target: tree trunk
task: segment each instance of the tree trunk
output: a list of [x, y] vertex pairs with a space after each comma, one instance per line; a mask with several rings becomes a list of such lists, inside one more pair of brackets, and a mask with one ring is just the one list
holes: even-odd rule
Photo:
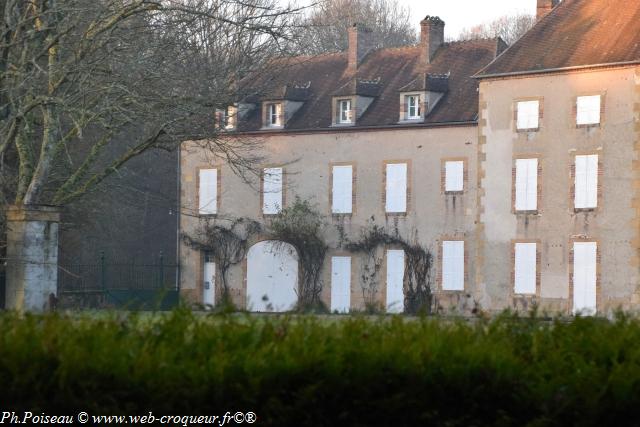
[[58, 232], [60, 213], [57, 208], [42, 206], [10, 206], [7, 211], [7, 245], [6, 308], [19, 311], [42, 312], [55, 309], [57, 293]]

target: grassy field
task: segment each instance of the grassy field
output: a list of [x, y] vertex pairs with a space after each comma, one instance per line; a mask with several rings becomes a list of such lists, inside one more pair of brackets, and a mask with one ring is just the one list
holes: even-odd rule
[[462, 321], [393, 317], [348, 317], [335, 320], [303, 316], [197, 315], [182, 309], [169, 314], [156, 316], [129, 314], [19, 316], [9, 313], [0, 315], [0, 399], [3, 409], [58, 412], [125, 413], [213, 414], [239, 410], [256, 412], [260, 425], [285, 426], [345, 425], [356, 426], [459, 426], [638, 425], [640, 402], [640, 321], [620, 314], [615, 320], [578, 318], [574, 321], [545, 321], [506, 314], [492, 320]]

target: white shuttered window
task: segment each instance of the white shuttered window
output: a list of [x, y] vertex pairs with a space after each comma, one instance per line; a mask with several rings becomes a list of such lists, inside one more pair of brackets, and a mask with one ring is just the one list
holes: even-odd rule
[[538, 100], [531, 101], [522, 101], [517, 103], [517, 130], [534, 130], [539, 128], [539, 111], [540, 113], [539, 105], [540, 105]]
[[386, 212], [391, 213], [403, 213], [407, 211], [407, 173], [408, 167], [407, 163], [398, 163], [394, 164], [386, 164], [386, 198], [385, 202], [386, 206]]
[[445, 191], [450, 192], [458, 192], [463, 191], [464, 183], [464, 161], [446, 161], [445, 164]]
[[598, 155], [578, 155], [575, 159], [575, 209], [593, 208], [597, 207], [598, 167]]
[[442, 246], [442, 286], [443, 290], [461, 291], [464, 290], [464, 276], [465, 272], [464, 257], [464, 241], [443, 241]]
[[404, 257], [405, 255], [403, 250], [388, 250], [386, 254], [387, 256], [387, 272], [386, 283], [387, 287], [386, 292], [387, 308], [387, 312], [392, 313], [402, 313], [404, 310], [404, 294], [403, 290], [404, 272]]
[[351, 257], [332, 257], [331, 262], [331, 312], [349, 312], [350, 308], [351, 278]]
[[283, 168], [265, 168], [263, 171], [263, 214], [276, 214], [280, 212], [283, 206]]
[[537, 264], [536, 260], [537, 256], [537, 243], [515, 243], [515, 283], [514, 292], [517, 294], [536, 294], [536, 284]]
[[199, 172], [199, 213], [202, 215], [215, 215], [217, 212], [217, 205], [218, 189], [217, 185], [218, 173], [218, 169], [201, 169]]
[[353, 167], [350, 165], [345, 165], [341, 166], [333, 166], [332, 171], [332, 213], [339, 214], [348, 214], [352, 213], [353, 189]]
[[574, 257], [573, 286], [573, 309], [574, 313], [581, 312], [588, 314], [593, 314], [596, 310], [597, 299], [596, 295], [597, 279], [597, 242], [575, 242], [573, 247]]
[[599, 124], [601, 119], [601, 95], [596, 95], [594, 96], [582, 96], [577, 98], [577, 125], [586, 125]]
[[538, 186], [538, 159], [516, 159], [515, 206], [516, 211], [533, 211], [537, 210]]

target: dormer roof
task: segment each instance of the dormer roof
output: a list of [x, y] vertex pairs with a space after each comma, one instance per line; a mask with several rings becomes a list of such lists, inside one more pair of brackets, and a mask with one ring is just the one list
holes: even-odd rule
[[307, 100], [311, 94], [311, 82], [307, 81], [306, 83], [287, 83], [283, 85], [276, 85], [269, 90], [262, 94], [261, 98], [265, 100], [274, 100], [293, 101], [302, 102]]
[[383, 86], [380, 78], [374, 79], [353, 78], [338, 89], [333, 95], [336, 96], [362, 96], [375, 98], [375, 97], [379, 96], [382, 90]]
[[440, 74], [420, 73], [408, 84], [400, 88], [398, 92], [422, 92], [427, 91], [431, 92], [446, 93], [449, 89], [449, 81], [450, 73]]

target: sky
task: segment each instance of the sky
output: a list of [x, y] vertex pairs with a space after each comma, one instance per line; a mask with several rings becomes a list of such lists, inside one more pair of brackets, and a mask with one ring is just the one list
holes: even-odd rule
[[518, 13], [524, 13], [535, 14], [537, 0], [398, 0], [400, 4], [410, 8], [415, 27], [419, 29], [419, 22], [427, 15], [433, 15], [438, 16], [445, 21], [445, 36], [455, 36], [463, 29], [480, 23], [489, 22], [498, 17]]

